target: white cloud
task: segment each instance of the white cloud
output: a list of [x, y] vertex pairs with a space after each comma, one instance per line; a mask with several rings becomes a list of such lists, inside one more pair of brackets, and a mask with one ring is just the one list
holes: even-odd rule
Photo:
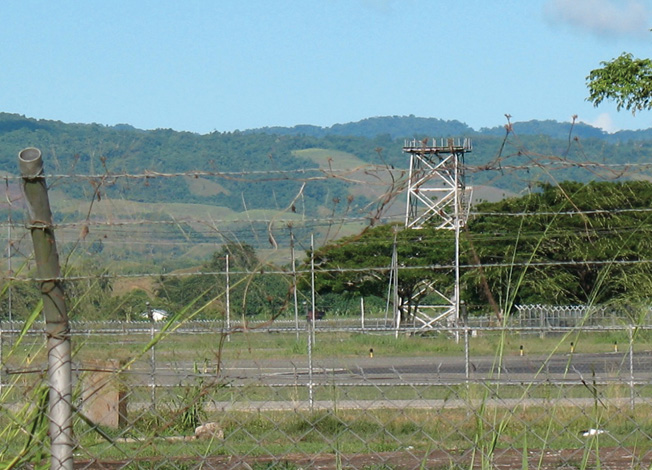
[[599, 128], [609, 133], [613, 133], [619, 130], [613, 121], [609, 113], [600, 113], [594, 120], [590, 121], [581, 121], [594, 127]]
[[545, 16], [553, 24], [563, 24], [598, 35], [649, 37], [651, 9], [649, 1], [639, 0], [547, 0], [544, 9]]

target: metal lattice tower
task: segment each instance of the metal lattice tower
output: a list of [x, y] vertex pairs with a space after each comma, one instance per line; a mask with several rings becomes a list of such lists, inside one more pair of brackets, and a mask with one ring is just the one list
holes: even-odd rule
[[420, 306], [415, 318], [422, 328], [429, 328], [435, 323], [445, 320], [449, 326], [458, 326], [460, 317], [460, 271], [459, 267], [460, 237], [460, 230], [467, 222], [471, 188], [466, 188], [464, 174], [464, 155], [473, 150], [469, 138], [462, 141], [449, 138], [445, 140], [441, 139], [439, 145], [434, 138], [429, 144], [429, 139], [406, 141], [403, 148], [403, 152], [410, 154], [410, 163], [405, 224], [406, 228], [419, 229], [428, 224], [436, 228], [455, 231], [455, 283], [452, 297], [446, 296], [431, 283], [424, 284], [423, 288], [433, 291], [443, 299], [443, 304], [432, 306]]

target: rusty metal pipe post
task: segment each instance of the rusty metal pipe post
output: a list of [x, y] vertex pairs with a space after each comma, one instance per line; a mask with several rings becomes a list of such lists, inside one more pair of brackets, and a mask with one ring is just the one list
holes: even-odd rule
[[22, 178], [22, 186], [29, 213], [28, 227], [31, 233], [38, 278], [43, 302], [43, 310], [46, 321], [45, 331], [47, 340], [49, 401], [49, 430], [51, 449], [51, 470], [73, 470], [72, 408], [71, 397], [71, 340], [67, 309], [61, 282], [61, 274], [46, 183], [43, 173], [43, 163], [40, 150], [35, 148], [26, 148], [19, 153], [19, 166]]

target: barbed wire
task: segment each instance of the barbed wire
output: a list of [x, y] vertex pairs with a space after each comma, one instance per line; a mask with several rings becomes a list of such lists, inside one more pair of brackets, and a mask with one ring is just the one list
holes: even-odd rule
[[[300, 224], [320, 226], [343, 223], [362, 222], [368, 222], [371, 217], [355, 215], [349, 216], [344, 215], [335, 217], [311, 218], [293, 217], [295, 218], [281, 218], [271, 217], [262, 219], [260, 218], [237, 218], [221, 219], [217, 218], [210, 222], [205, 219], [186, 217], [178, 219], [158, 220], [141, 219], [135, 220], [101, 220], [93, 219], [71, 222], [64, 222], [54, 223], [51, 228], [56, 229], [79, 228], [83, 226], [96, 227], [123, 227], [153, 225], [156, 226], [178, 226], [184, 224], [194, 224], [198, 226], [210, 227], [214, 223], [227, 223], [231, 224], [240, 223], [270, 224], [271, 223], [277, 224], [283, 228]], [[0, 228], [25, 228], [25, 223], [15, 222], [0, 222]], [[388, 215], [381, 218], [387, 221], [398, 220], [402, 220], [401, 216], [393, 215]], [[218, 228], [213, 227], [215, 231]]]
[[[93, 174], [53, 173], [42, 176], [57, 185], [72, 180], [88, 180], [94, 188], [85, 207], [79, 207], [80, 216], [78, 220], [58, 222], [52, 228], [62, 231], [59, 236], [64, 240], [100, 241], [108, 245], [118, 245], [122, 243], [121, 237], [128, 236], [130, 245], [157, 246], [190, 245], [195, 244], [267, 239], [269, 233], [279, 233], [293, 228], [314, 229], [340, 227], [352, 224], [368, 227], [378, 223], [396, 223], [404, 221], [404, 214], [383, 213], [389, 203], [404, 195], [407, 182], [407, 169], [394, 168], [389, 165], [372, 163], [347, 169], [315, 167], [288, 170], [268, 169], [263, 170], [219, 171], [194, 170], [167, 172], [144, 170], [140, 172], [106, 172]], [[188, 216], [159, 219], [96, 213], [93, 204], [99, 199], [102, 187], [110, 186], [119, 179], [136, 180], [181, 178], [221, 178], [251, 182], [289, 180], [305, 183], [333, 179], [384, 187], [385, 193], [372, 204], [342, 214], [307, 217], [303, 214], [283, 216], [292, 212], [286, 208], [268, 209], [270, 217], [237, 216], [225, 218]], [[652, 163], [640, 162], [607, 163], [591, 161], [584, 152], [579, 139], [569, 139], [569, 145], [563, 156], [541, 154], [529, 151], [512, 129], [508, 129], [503, 145], [493, 160], [481, 165], [465, 165], [464, 172], [477, 174], [498, 173], [497, 179], [507, 172], [541, 170], [546, 174], [570, 168], [606, 171], [610, 177], [624, 177], [628, 172], [652, 169]], [[567, 210], [532, 212], [495, 212], [469, 211], [469, 217], [536, 217], [647, 214], [652, 212], [652, 208], [574, 209]], [[11, 184], [20, 180], [19, 176], [3, 175], [9, 217], [0, 223], [0, 228], [13, 231], [26, 227], [13, 217], [13, 211], [20, 213], [23, 208], [15, 203], [21, 199], [11, 188]], [[578, 264], [648, 264], [649, 260], [578, 261], [563, 261], [483, 264], [484, 267], [525, 267], [558, 266]], [[595, 229], [591, 234], [626, 234], [641, 228], [634, 226], [622, 226], [609, 229]], [[100, 278], [177, 276], [171, 273], [157, 274], [142, 273], [131, 275], [102, 275]], [[360, 180], [352, 175], [385, 173], [391, 177], [387, 180]], [[508, 233], [493, 229], [491, 234], [476, 234], [484, 240], [495, 240]], [[399, 267], [405, 269], [451, 270], [451, 265], [441, 266]], [[582, 161], [573, 160], [568, 156], [572, 144], [576, 144]], [[520, 234], [521, 239], [540, 236], [540, 232], [523, 230]], [[177, 229], [165, 233], [143, 229], [147, 227], [163, 227]], [[11, 251], [18, 243], [15, 234], [6, 236]], [[94, 279], [98, 277], [90, 275], [65, 279], [69, 281]], [[216, 272], [198, 272], [180, 275], [224, 275]], [[342, 268], [325, 272], [356, 272], [359, 270]], [[479, 264], [460, 265], [460, 269], [477, 269]], [[298, 240], [298, 246], [307, 252], [309, 248], [304, 241]], [[515, 148], [512, 153], [505, 154], [506, 142]], [[529, 160], [523, 163], [510, 162], [517, 157]], [[128, 198], [108, 198], [109, 201], [124, 202]], [[82, 235], [67, 233], [72, 229], [81, 229]], [[354, 238], [346, 242], [355, 245], [363, 242]], [[122, 228], [128, 229], [139, 227], [137, 232], [115, 230]], [[24, 279], [9, 276], [1, 279], [12, 281]], [[288, 272], [270, 270], [267, 274], [279, 274]], [[335, 211], [340, 201], [333, 202], [331, 210]], [[370, 270], [386, 270], [388, 267], [377, 267]], [[202, 239], [213, 234], [213, 240]], [[361, 209], [369, 212], [361, 216]], [[247, 227], [233, 227], [244, 223]], [[306, 274], [305, 270], [296, 274]], [[106, 229], [114, 230], [107, 234]]]
[[[175, 178], [184, 177], [191, 178], [210, 177], [230, 179], [252, 176], [268, 176], [270, 179], [256, 179], [256, 181], [275, 181], [280, 176], [288, 176], [282, 180], [290, 179], [294, 181], [304, 181], [296, 176], [314, 173], [319, 173], [317, 177], [308, 177], [307, 181], [327, 179], [337, 175], [355, 174], [360, 172], [389, 171], [400, 173], [407, 171], [407, 169], [394, 168], [390, 169], [386, 166], [369, 163], [358, 167], [345, 169], [329, 168], [302, 168], [287, 170], [258, 170], [224, 171], [191, 170], [176, 172], [160, 172], [148, 170], [138, 173], [121, 172], [117, 173], [110, 172], [89, 174], [85, 173], [45, 173], [37, 177], [47, 180], [60, 180], [75, 179], [92, 181], [105, 180], [110, 184], [115, 180], [124, 179], [146, 180], [160, 178]], [[20, 175], [1, 175], [0, 179], [19, 182], [23, 179]]]
[[[269, 268], [270, 265], [263, 264], [264, 268], [250, 271], [245, 270], [221, 271], [210, 271], [195, 270], [184, 272], [133, 273], [102, 273], [86, 275], [74, 275], [45, 279], [34, 276], [29, 277], [0, 276], [1, 280], [14, 282], [39, 282], [53, 280], [68, 282], [95, 280], [105, 280], [147, 278], [161, 279], [180, 278], [185, 278], [197, 276], [240, 276], [244, 277], [272, 275], [287, 276], [291, 275], [306, 276], [314, 272], [308, 267], [302, 267], [292, 271], [287, 269]], [[610, 266], [647, 265], [652, 264], [652, 259], [638, 259], [634, 260], [622, 259], [612, 260], [576, 260], [504, 262], [492, 262], [479, 264], [471, 263], [463, 263], [459, 265], [461, 270], [475, 270], [481, 268], [527, 268], [573, 266]], [[335, 267], [320, 268], [314, 271], [319, 274], [381, 273], [386, 273], [393, 267], [387, 264], [380, 266], [370, 266], [357, 268], [351, 267]], [[449, 272], [455, 269], [455, 264], [429, 264], [425, 265], [400, 265], [396, 268], [400, 271], [416, 271]]]
[[[191, 170], [175, 172], [160, 172], [148, 170], [138, 173], [122, 172], [116, 173], [110, 172], [89, 174], [85, 173], [46, 173], [38, 177], [48, 180], [60, 180], [75, 179], [91, 181], [105, 180], [109, 184], [119, 179], [146, 180], [160, 178], [173, 178], [186, 177], [191, 178], [210, 177], [230, 179], [252, 176], [269, 176], [269, 178], [255, 180], [268, 182], [277, 180], [278, 175], [287, 176], [281, 180], [305, 181], [296, 176], [312, 173], [320, 173], [318, 177], [309, 177], [306, 181], [314, 181], [332, 178], [336, 176], [368, 172], [379, 172], [405, 174], [410, 168], [401, 168], [369, 163], [357, 167], [345, 169], [331, 168], [303, 168], [287, 170], [258, 170], [224, 171]], [[499, 159], [499, 163], [494, 162], [476, 165], [464, 165], [464, 171], [468, 173], [517, 171], [524, 171], [536, 169], [546, 169], [550, 171], [562, 170], [571, 168], [616, 170], [623, 171], [652, 169], [652, 163], [646, 162], [627, 162], [611, 163], [586, 161], [582, 162], [559, 157], [534, 153], [524, 150], [509, 156], [504, 156]], [[515, 157], [522, 157], [537, 158], [537, 161], [527, 164], [502, 164], [502, 162]], [[0, 176], [6, 182], [20, 182], [22, 178], [18, 175], [5, 175]]]
[[[307, 218], [299, 216], [290, 218], [286, 218], [271, 216], [267, 218], [232, 218], [224, 219], [216, 218], [209, 223], [205, 218], [187, 217], [162, 220], [140, 218], [135, 220], [103, 220], [99, 218], [69, 222], [59, 222], [52, 225], [53, 229], [79, 228], [84, 226], [93, 227], [124, 227], [153, 225], [154, 226], [179, 226], [183, 224], [201, 226], [214, 231], [218, 230], [213, 224], [220, 223], [236, 224], [243, 223], [268, 224], [272, 223], [277, 224], [281, 229], [299, 225], [320, 226], [358, 222], [368, 222], [371, 216], [349, 215], [342, 215], [335, 217]], [[541, 217], [564, 216], [637, 214], [645, 214], [652, 213], [652, 208], [639, 207], [641, 208], [582, 209], [551, 211], [521, 211], [517, 212], [501, 211], [470, 211], [468, 215], [472, 218], [485, 216], [500, 217]], [[405, 216], [388, 214], [382, 216], [381, 220], [385, 223], [404, 222]], [[25, 228], [25, 223], [5, 221], [0, 223], [0, 228]]]

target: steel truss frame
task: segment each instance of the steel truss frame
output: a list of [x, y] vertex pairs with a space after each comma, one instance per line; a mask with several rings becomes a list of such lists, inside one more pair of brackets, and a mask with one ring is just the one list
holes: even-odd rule
[[[426, 289], [439, 295], [445, 302], [440, 305], [420, 305], [414, 317], [415, 325], [422, 329], [432, 328], [435, 323], [446, 322], [446, 326], [458, 326], [460, 318], [460, 272], [459, 267], [460, 231], [468, 219], [472, 189], [465, 184], [464, 165], [464, 155], [473, 150], [469, 138], [462, 141], [449, 138], [438, 143], [435, 139], [413, 140], [404, 142], [403, 153], [410, 153], [410, 167], [408, 181], [405, 227], [411, 229], [421, 229], [427, 224], [439, 229], [455, 230], [455, 283], [452, 297], [444, 294], [431, 283], [425, 283], [423, 289], [414, 296], [421, 296]], [[397, 312], [397, 329], [400, 325], [400, 313]]]

